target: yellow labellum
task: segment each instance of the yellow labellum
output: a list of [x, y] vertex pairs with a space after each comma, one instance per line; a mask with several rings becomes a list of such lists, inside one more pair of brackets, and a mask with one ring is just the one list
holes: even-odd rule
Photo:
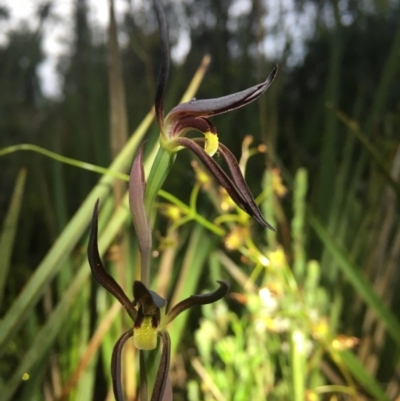
[[207, 154], [212, 157], [217, 151], [218, 149], [218, 143], [219, 143], [217, 134], [213, 133], [212, 133], [208, 131], [204, 133], [206, 140], [205, 147], [204, 149]]
[[152, 326], [152, 317], [145, 317], [140, 327], [139, 328], [135, 328], [134, 333], [134, 344], [138, 349], [143, 350], [151, 350], [156, 348], [157, 342], [157, 329]]

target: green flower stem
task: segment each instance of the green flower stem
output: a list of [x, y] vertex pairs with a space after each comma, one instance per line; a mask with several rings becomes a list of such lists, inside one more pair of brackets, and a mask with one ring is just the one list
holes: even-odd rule
[[5, 155], [19, 151], [30, 151], [38, 153], [43, 155], [49, 158], [60, 162], [69, 165], [85, 170], [94, 172], [100, 174], [120, 179], [124, 181], [129, 181], [129, 176], [121, 172], [106, 168], [82, 161], [64, 156], [54, 152], [48, 150], [39, 146], [31, 144], [19, 144], [0, 149], [0, 157]]
[[200, 189], [200, 185], [197, 183], [196, 183], [193, 188], [192, 192], [191, 193], [190, 200], [189, 204], [192, 210], [195, 211], [197, 210], [196, 205], [198, 196]]
[[300, 401], [304, 400], [305, 388], [304, 382], [305, 378], [305, 339], [304, 334], [300, 330], [296, 329], [291, 334], [291, 354], [292, 376], [293, 401]]
[[354, 397], [354, 390], [346, 386], [338, 385], [326, 385], [324, 386], [320, 386], [314, 389], [315, 392], [319, 394], [328, 393], [340, 393], [347, 394], [353, 397]]
[[27, 171], [26, 168], [22, 168], [19, 173], [16, 182], [7, 213], [4, 220], [3, 229], [0, 233], [0, 255], [2, 255], [0, 259], [0, 307], [1, 307], [6, 285], [7, 278], [10, 271], [12, 254], [15, 243], [17, 231], [18, 221], [20, 215], [26, 180]]
[[225, 230], [218, 226], [212, 223], [192, 209], [190, 207], [173, 195], [161, 189], [158, 194], [158, 195], [172, 203], [181, 209], [185, 213], [189, 215], [201, 225], [215, 234], [219, 236], [223, 236], [226, 234]]
[[193, 220], [193, 216], [189, 215], [187, 215], [183, 217], [176, 221], [169, 227], [168, 232], [171, 233], [178, 229], [181, 226]]
[[237, 207], [236, 212], [237, 210], [238, 214], [222, 214], [215, 218], [214, 223], [218, 225], [222, 224], [223, 223], [234, 223], [243, 225], [247, 225], [245, 220], [247, 219], [248, 221], [247, 217], [243, 217], [243, 215], [241, 215], [241, 213]]

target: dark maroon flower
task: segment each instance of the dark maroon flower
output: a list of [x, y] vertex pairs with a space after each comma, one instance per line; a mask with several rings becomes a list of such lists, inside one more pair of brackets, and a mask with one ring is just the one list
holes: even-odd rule
[[[216, 128], [209, 120], [211, 117], [237, 109], [246, 105], [260, 97], [270, 86], [277, 74], [278, 66], [276, 66], [264, 82], [239, 92], [219, 98], [199, 100], [194, 99], [189, 102], [180, 104], [172, 109], [164, 119], [164, 94], [170, 66], [167, 24], [163, 10], [158, 1], [154, 1], [161, 37], [162, 61], [157, 86], [155, 101], [155, 110], [161, 133], [161, 146], [169, 152], [174, 153], [184, 148], [191, 150], [203, 162], [210, 172], [238, 206], [254, 218], [264, 227], [275, 230], [263, 217], [241, 172], [237, 161], [228, 148], [219, 143]], [[217, 152], [221, 154], [229, 169], [230, 177], [212, 157]], [[185, 137], [186, 133], [194, 129], [202, 133], [204, 138], [189, 139]]]
[[229, 282], [218, 280], [219, 288], [211, 293], [193, 295], [180, 302], [163, 315], [167, 302], [155, 292], [149, 289], [140, 281], [135, 281], [133, 285], [133, 300], [131, 301], [117, 282], [105, 269], [101, 260], [98, 248], [98, 200], [94, 208], [91, 225], [88, 248], [88, 259], [92, 273], [96, 280], [122, 304], [133, 322], [133, 327], [126, 331], [115, 344], [112, 356], [111, 370], [114, 394], [118, 401], [124, 400], [121, 382], [121, 361], [122, 349], [126, 341], [133, 336], [135, 346], [141, 350], [151, 350], [157, 347], [157, 337], [161, 337], [162, 345], [162, 353], [155, 384], [152, 394], [151, 400], [162, 400], [163, 395], [168, 381], [168, 376], [170, 353], [170, 337], [165, 327], [185, 310], [197, 305], [204, 305], [218, 301], [229, 292]]

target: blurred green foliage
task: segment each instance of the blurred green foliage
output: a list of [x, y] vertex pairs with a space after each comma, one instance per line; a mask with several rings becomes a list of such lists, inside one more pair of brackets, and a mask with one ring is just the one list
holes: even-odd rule
[[[259, 194], [267, 221], [273, 221], [278, 233], [263, 233], [251, 226], [254, 248], [248, 244], [228, 252], [216, 235], [190, 222], [169, 233], [170, 221], [162, 216], [155, 219], [155, 236], [159, 241], [154, 269], [166, 278], [165, 293], [179, 297], [192, 262], [196, 261], [190, 286], [201, 290], [211, 286], [218, 272], [234, 279], [233, 292], [242, 295], [186, 318], [171, 334], [176, 352], [173, 381], [177, 399], [204, 400], [217, 398], [212, 383], [226, 400], [267, 399], [291, 400], [338, 399], [395, 399], [400, 392], [398, 322], [400, 318], [399, 274], [400, 252], [399, 206], [400, 148], [400, 5], [395, 1], [293, 0], [293, 10], [285, 9], [284, 2], [248, 1], [248, 10], [235, 14], [236, 0], [171, 2], [164, 0], [173, 47], [186, 29], [192, 48], [182, 64], [174, 64], [167, 90], [166, 111], [177, 103], [206, 52], [213, 60], [196, 98], [210, 98], [232, 93], [264, 80], [275, 63], [280, 65], [278, 79], [259, 102], [214, 120], [221, 141], [240, 158], [244, 137], [252, 134], [256, 145], [265, 144], [268, 151], [256, 154], [246, 165], [246, 178], [254, 194]], [[86, 0], [75, 0], [73, 37], [69, 38], [70, 50], [58, 61], [62, 82], [60, 99], [49, 99], [43, 95], [37, 71], [45, 56], [42, 49], [44, 28], [55, 16], [51, 2], [37, 11], [40, 22], [35, 30], [20, 27], [9, 33], [7, 44], [0, 45], [0, 149], [20, 143], [31, 143], [73, 158], [105, 167], [112, 162], [109, 141], [109, 114], [108, 51], [104, 33], [89, 20]], [[1, 297], [0, 316], [5, 316], [37, 267], [99, 179], [94, 173], [71, 167], [31, 152], [19, 152], [0, 157], [0, 228], [7, 233], [6, 221], [12, 222], [12, 234], [0, 246], [13, 256], [2, 269], [8, 272]], [[52, 281], [13, 340], [0, 345], [0, 388], [6, 385], [23, 360], [30, 343], [55, 307], [71, 308], [70, 317], [61, 319], [51, 349], [43, 349], [33, 366], [31, 384], [19, 384], [14, 400], [55, 399], [75, 368], [94, 331], [109, 306], [109, 300], [88, 282], [83, 292], [69, 286], [74, 278], [84, 282], [86, 237], [83, 228], [62, 265], [63, 277]], [[130, 133], [138, 127], [152, 106], [158, 66], [159, 41], [154, 14], [146, 7], [136, 9], [130, 8], [117, 27], [124, 42], [120, 50]], [[113, 327], [102, 346], [102, 354], [84, 376], [93, 385], [92, 400], [104, 399], [109, 383], [107, 362], [115, 333], [121, 330]], [[181, 154], [164, 188], [188, 204], [196, 178], [185, 153]], [[211, 221], [222, 213], [218, 203], [218, 188], [199, 193], [197, 211]], [[128, 217], [108, 199], [99, 227], [109, 226], [116, 234]], [[260, 254], [270, 258], [282, 251], [283, 269], [273, 270], [256, 261]], [[271, 299], [279, 304], [267, 320], [259, 293], [267, 287]], [[334, 340], [345, 342], [355, 341], [352, 355], [334, 348]], [[158, 131], [153, 124], [146, 135], [148, 150], [157, 142]], [[118, 265], [119, 242], [110, 237], [105, 243], [115, 245], [117, 256], [109, 253], [110, 266]], [[307, 355], [296, 355], [295, 340], [299, 338], [307, 344]], [[125, 260], [136, 266], [136, 247], [130, 246]], [[73, 308], [69, 300], [63, 298], [68, 288], [82, 307]], [[24, 166], [27, 172], [23, 193], [16, 177]], [[250, 226], [240, 221], [224, 225], [226, 232], [234, 233], [235, 227]], [[279, 44], [275, 54], [263, 52], [268, 40]], [[291, 33], [297, 24], [310, 33], [299, 38]], [[11, 16], [3, 6], [0, 10], [0, 24]], [[284, 321], [288, 324], [280, 331], [267, 325]], [[366, 140], [380, 157], [375, 159], [365, 146]], [[385, 170], [393, 178], [391, 183], [381, 171]], [[274, 11], [277, 18], [272, 23], [268, 17]], [[10, 208], [11, 199], [22, 207]], [[127, 272], [127, 283], [136, 273]], [[243, 386], [231, 389], [236, 380]], [[260, 319], [267, 329], [260, 331]], [[286, 275], [273, 283], [279, 273]], [[213, 267], [201, 271], [203, 264]]]

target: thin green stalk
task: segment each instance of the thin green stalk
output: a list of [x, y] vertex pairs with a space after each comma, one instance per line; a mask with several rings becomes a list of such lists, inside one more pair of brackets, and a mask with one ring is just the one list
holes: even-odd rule
[[210, 231], [219, 236], [223, 236], [226, 234], [225, 230], [212, 223], [202, 216], [198, 214], [191, 208], [173, 195], [163, 190], [159, 190], [158, 195], [163, 198], [169, 201], [180, 208], [184, 212], [201, 225], [206, 228]]
[[[275, 195], [273, 191], [272, 178], [272, 173], [266, 169], [263, 178], [262, 184], [263, 190], [263, 194], [265, 194], [265, 198], [261, 205], [263, 213], [266, 219], [273, 227], [277, 228], [276, 221], [277, 223], [275, 204]], [[277, 240], [277, 233], [271, 230], [265, 230], [266, 240], [269, 245], [270, 249], [275, 249], [278, 243]]]
[[189, 215], [187, 215], [173, 222], [169, 228], [168, 227], [168, 232], [171, 233], [176, 230], [181, 226], [193, 220], [193, 217]]
[[[319, 186], [317, 204], [318, 215], [324, 222], [328, 221], [330, 208], [334, 193], [334, 187], [331, 182], [335, 179], [337, 170], [336, 165], [338, 150], [337, 142], [338, 134], [337, 135], [338, 124], [337, 119], [329, 112], [325, 110], [324, 121], [322, 147], [320, 155], [319, 174], [318, 173]], [[333, 14], [335, 21], [335, 30], [330, 36], [330, 42], [329, 75], [327, 76], [325, 97], [326, 101], [336, 105], [340, 99], [340, 92], [342, 87], [340, 83], [342, 71], [342, 62], [344, 54], [344, 49], [343, 32], [337, 2], [332, 2]]]
[[294, 215], [291, 226], [292, 231], [293, 251], [293, 259], [294, 257], [293, 270], [294, 274], [297, 280], [301, 282], [303, 281], [306, 273], [305, 270], [306, 265], [304, 245], [305, 245], [304, 225], [306, 210], [305, 199], [307, 191], [307, 173], [305, 169], [299, 169], [296, 174], [294, 184], [293, 207], [294, 211]]
[[303, 401], [305, 392], [305, 368], [306, 364], [305, 351], [305, 340], [304, 335], [301, 331], [296, 329], [291, 334], [291, 357], [292, 375], [293, 397], [293, 401]]
[[196, 205], [200, 188], [201, 188], [199, 183], [197, 181], [193, 188], [190, 196], [190, 200], [189, 204], [193, 212], [196, 212]]
[[[96, 165], [75, 159], [63, 156], [57, 153], [48, 150], [39, 146], [31, 144], [19, 144], [0, 149], [0, 157], [9, 154], [19, 151], [30, 151], [38, 153], [57, 161], [61, 163], [67, 164], [85, 170], [94, 172], [103, 175], [108, 175], [108, 176], [126, 181], [128, 180], [127, 175], [120, 172], [112, 168], [112, 166], [116, 166], [119, 164], [113, 164], [108, 168], [101, 167]], [[150, 117], [150, 121], [147, 121], [146, 128], [151, 122], [152, 115], [150, 113], [143, 122], [142, 125]], [[132, 144], [129, 149], [134, 152]], [[127, 152], [124, 152], [125, 157], [127, 157]], [[140, 125], [136, 132], [138, 132], [141, 126]], [[138, 141], [134, 141], [136, 146]], [[135, 134], [134, 132], [131, 141]], [[115, 162], [118, 160], [116, 158]]]
[[26, 179], [26, 169], [22, 169], [19, 173], [16, 181], [13, 193], [10, 200], [10, 205], [5, 218], [0, 238], [0, 308], [4, 295], [4, 290], [10, 266], [12, 253], [14, 247], [18, 221], [20, 213]]
[[320, 265], [316, 260], [312, 260], [307, 263], [306, 273], [307, 272], [304, 284], [304, 291], [303, 289], [304, 297], [304, 301], [308, 308], [314, 308], [318, 306], [316, 297], [317, 297], [318, 286], [320, 278]]

